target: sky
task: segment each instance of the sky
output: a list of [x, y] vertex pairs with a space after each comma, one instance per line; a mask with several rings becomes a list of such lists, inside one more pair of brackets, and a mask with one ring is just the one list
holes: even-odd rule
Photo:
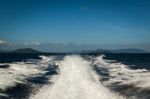
[[75, 50], [80, 49], [98, 48], [101, 47], [110, 49], [123, 48], [137, 48], [146, 50], [150, 51], [150, 0], [0, 0], [0, 48], [7, 49], [21, 47], [31, 47], [36, 46], [37, 49], [42, 46], [43, 50], [53, 50], [51, 51], [57, 50], [65, 46], [62, 50], [71, 49]]

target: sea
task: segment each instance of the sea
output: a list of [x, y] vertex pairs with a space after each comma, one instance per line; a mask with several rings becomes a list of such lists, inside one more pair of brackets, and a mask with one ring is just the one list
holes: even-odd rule
[[150, 54], [148, 53], [138, 54], [140, 53], [134, 54], [121, 53], [97, 54], [54, 54], [44, 53], [38, 54], [34, 53], [34, 54], [1, 53], [0, 56], [0, 99], [150, 99]]

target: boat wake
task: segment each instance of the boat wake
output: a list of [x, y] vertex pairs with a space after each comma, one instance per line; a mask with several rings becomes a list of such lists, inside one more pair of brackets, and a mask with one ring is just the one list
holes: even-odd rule
[[67, 56], [59, 63], [60, 73], [59, 75], [54, 76], [52, 80], [54, 84], [52, 85], [47, 85], [43, 86], [37, 94], [30, 97], [30, 99], [123, 99], [123, 97], [111, 91], [105, 87], [99, 82], [99, 78], [97, 74], [90, 68], [91, 63], [92, 63], [91, 61], [87, 61], [79, 56]]
[[[97, 57], [93, 56], [86, 56], [82, 57], [77, 55], [69, 55], [63, 57], [57, 56], [53, 57], [49, 56], [40, 56], [41, 59], [34, 60], [30, 60], [23, 62], [8, 63], [0, 64], [1, 68], [0, 69], [0, 97], [9, 97], [3, 99], [10, 99], [10, 98], [5, 91], [20, 84], [32, 84], [36, 86], [30, 91], [29, 89], [29, 95], [26, 96], [25, 99], [150, 99], [150, 71], [145, 69], [132, 69], [127, 65], [122, 64], [111, 60], [106, 60], [103, 55]], [[41, 82], [46, 79], [46, 82], [42, 83], [40, 87], [39, 87], [37, 82]], [[20, 99], [18, 98], [12, 97], [12, 99]], [[23, 96], [21, 96], [21, 99], [24, 99]]]

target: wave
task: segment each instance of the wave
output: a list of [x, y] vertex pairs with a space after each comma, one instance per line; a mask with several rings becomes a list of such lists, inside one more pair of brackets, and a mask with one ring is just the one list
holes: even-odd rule
[[119, 63], [111, 63], [111, 61], [103, 59], [104, 56], [103, 55], [95, 58], [95, 62], [92, 64], [95, 65], [98, 67], [107, 69], [109, 73], [109, 80], [105, 83], [110, 84], [119, 83], [121, 85], [125, 85], [129, 84], [127, 85], [131, 84], [137, 87], [144, 88], [150, 88], [150, 71], [145, 69], [139, 69], [133, 70], [135, 69], [129, 69], [131, 68], [127, 65], [126, 65]]
[[97, 74], [92, 70], [90, 66], [92, 62], [91, 61], [87, 61], [79, 56], [65, 56], [63, 60], [59, 63], [59, 75], [56, 75], [51, 79], [54, 84], [50, 84], [43, 86], [37, 94], [35, 94], [31, 95], [30, 99], [123, 99], [123, 96], [119, 96], [119, 95], [111, 91], [107, 88], [102, 85], [99, 81], [99, 78]]
[[0, 64], [3, 65], [9, 65], [9, 67], [5, 68], [0, 68], [0, 96], [6, 96], [3, 92], [7, 89], [11, 87], [13, 87], [17, 85], [18, 84], [24, 84], [28, 81], [25, 80], [30, 77], [34, 77], [40, 75], [42, 75], [48, 72], [48, 71], [45, 69], [49, 67], [50, 61], [51, 60], [55, 58], [51, 57], [48, 58], [50, 60], [46, 61], [45, 60], [46, 58], [44, 57], [43, 56], [41, 60], [28, 61], [24, 62], [21, 62], [10, 63]]
[[128, 96], [132, 99], [146, 99], [150, 98], [150, 94], [149, 96], [150, 90], [150, 71], [145, 69], [132, 69], [127, 65], [126, 65], [119, 63], [115, 63], [110, 60], [108, 60], [104, 59], [104, 55], [97, 57], [94, 59], [93, 66], [95, 66], [99, 71], [96, 72], [100, 75], [100, 77], [101, 81], [104, 86], [108, 86], [113, 89], [120, 93], [121, 93]]
[[[97, 57], [92, 56], [80, 57], [82, 56], [72, 55], [64, 56], [62, 60], [58, 55], [58, 57], [52, 56], [46, 56], [42, 55], [44, 56], [38, 56], [42, 59], [34, 60], [30, 60], [22, 62], [9, 63], [5, 63], [1, 64], [0, 65], [3, 66], [0, 70], [0, 98], [3, 97], [7, 97], [7, 95], [3, 92], [6, 90], [11, 87], [13, 87], [17, 85], [18, 84], [24, 84], [28, 83], [28, 78], [32, 77], [38, 79], [41, 77], [46, 76], [47, 80], [51, 83], [45, 83], [41, 86], [43, 87], [36, 85], [34, 86], [36, 90], [29, 92], [30, 94], [29, 99], [126, 99], [124, 98], [131, 99], [149, 99], [150, 97], [149, 92], [150, 94], [150, 71], [145, 69], [132, 69], [127, 65], [125, 65], [114, 60], [108, 60], [103, 58], [106, 56], [102, 55]], [[55, 75], [51, 75], [52, 72]]]

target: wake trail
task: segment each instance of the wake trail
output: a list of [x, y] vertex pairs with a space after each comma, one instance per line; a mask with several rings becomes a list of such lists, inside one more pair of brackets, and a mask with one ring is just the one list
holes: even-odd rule
[[7, 95], [6, 93], [9, 89], [13, 89], [14, 88], [18, 85], [29, 84], [28, 79], [29, 78], [39, 77], [46, 74], [47, 73], [48, 73], [47, 67], [48, 69], [50, 65], [54, 63], [50, 62], [54, 59], [53, 57], [39, 56], [43, 59], [35, 60], [31, 60], [33, 61], [29, 60], [20, 62], [6, 63], [0, 65], [5, 65], [8, 67], [6, 68], [0, 68], [0, 99], [3, 97], [9, 97], [8, 93]]
[[30, 99], [124, 99], [124, 97], [118, 94], [111, 91], [100, 83], [98, 75], [90, 68], [91, 62], [86, 60], [79, 56], [75, 56], [75, 55], [73, 56], [65, 56], [63, 60], [59, 64], [58, 62], [59, 68], [59, 70], [60, 74], [58, 75], [53, 76], [52, 81], [55, 84], [48, 84], [42, 87], [35, 95], [33, 93], [30, 97]]

